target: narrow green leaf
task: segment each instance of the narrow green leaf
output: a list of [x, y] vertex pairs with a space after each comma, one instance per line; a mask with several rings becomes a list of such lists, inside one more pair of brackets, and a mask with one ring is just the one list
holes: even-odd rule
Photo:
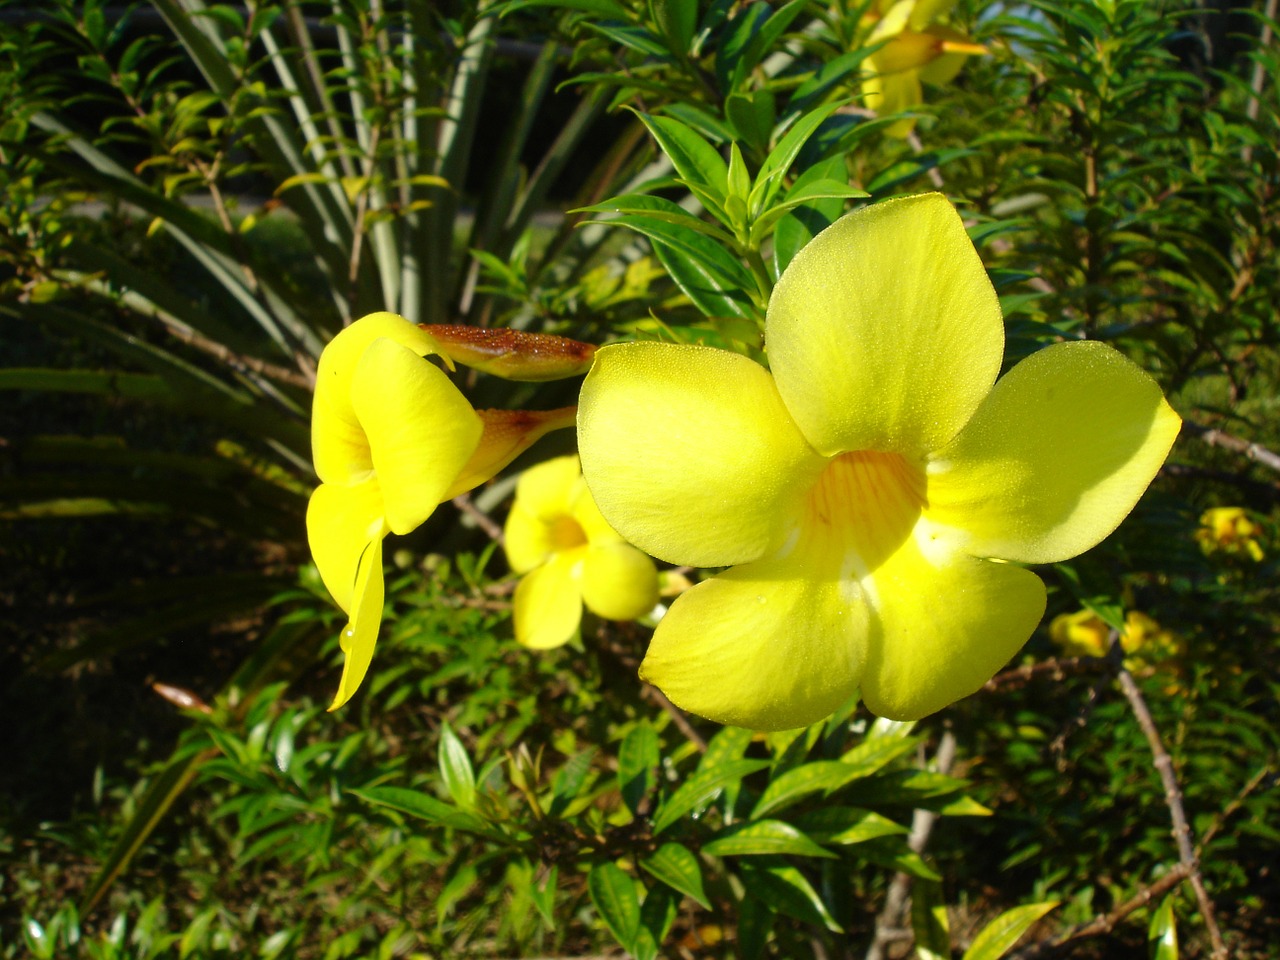
[[659, 806], [655, 813], [653, 821], [653, 831], [655, 835], [661, 833], [686, 814], [708, 802], [725, 787], [769, 765], [767, 761], [747, 760], [735, 760], [710, 768], [700, 769]]
[[[670, 276], [704, 315], [714, 318], [734, 317], [749, 320], [760, 320], [760, 312], [746, 291], [755, 287], [754, 282], [739, 283], [725, 277], [722, 270], [709, 267], [707, 258], [690, 251], [700, 249], [706, 254], [714, 243], [692, 233], [680, 248], [663, 242], [653, 242], [654, 252]], [[628, 226], [636, 227], [636, 221], [628, 221]], [[641, 232], [646, 232], [642, 225]]]
[[786, 864], [759, 864], [755, 861], [743, 860], [737, 866], [747, 891], [771, 908], [801, 921], [820, 925], [835, 933], [843, 932], [814, 888], [799, 870]]
[[619, 749], [618, 758], [617, 785], [624, 801], [633, 814], [637, 813], [641, 803], [657, 784], [657, 767], [660, 761], [658, 734], [647, 721], [641, 721], [627, 733]]
[[206, 750], [198, 752], [178, 752], [152, 780], [107, 858], [81, 901], [80, 914], [85, 915], [91, 912], [167, 812], [177, 798], [193, 780], [203, 764], [216, 755], [216, 750]]
[[675, 119], [636, 112], [639, 118], [671, 161], [677, 173], [686, 184], [697, 188], [711, 200], [710, 212], [723, 219], [723, 208], [728, 172], [727, 164], [716, 149], [692, 128]]
[[[665, 885], [655, 885], [647, 891], [641, 910], [641, 927], [637, 945], [650, 960], [656, 957], [658, 945], [664, 941], [677, 915], [680, 897]], [[637, 960], [642, 954], [637, 951]]]
[[755, 736], [752, 731], [739, 727], [725, 726], [710, 739], [707, 747], [698, 764], [698, 772], [718, 767], [730, 761], [741, 759]]
[[1152, 915], [1147, 934], [1149, 960], [1179, 960], [1179, 950], [1174, 903], [1177, 893], [1169, 893]]
[[860, 808], [834, 805], [824, 805], [794, 818], [795, 825], [811, 838], [820, 843], [851, 845], [887, 836], [904, 835], [910, 833], [907, 827], [877, 813]]
[[640, 926], [641, 909], [635, 881], [613, 862], [595, 864], [588, 877], [588, 888], [591, 899], [597, 910], [622, 947], [632, 953]]
[[688, 52], [697, 24], [698, 0], [650, 0], [651, 13], [662, 33], [669, 49], [678, 58], [683, 58]]
[[596, 752], [595, 748], [588, 748], [576, 754], [556, 772], [552, 784], [553, 798], [549, 808], [549, 812], [552, 817], [562, 816], [573, 801], [577, 800], [590, 773]]
[[830, 104], [801, 116], [791, 127], [764, 160], [757, 174], [756, 183], [748, 204], [754, 213], [766, 210], [784, 182], [784, 177], [807, 141], [836, 108], [838, 104]]
[[701, 869], [697, 857], [685, 847], [677, 843], [665, 843], [652, 855], [639, 861], [641, 867], [655, 877], [675, 890], [690, 897], [706, 909], [710, 909], [711, 905], [704, 891]]
[[940, 882], [917, 879], [912, 885], [912, 926], [918, 960], [951, 960], [949, 925]]
[[1017, 907], [1002, 914], [990, 923], [977, 935], [962, 960], [997, 960], [1007, 952], [1036, 921], [1058, 906], [1059, 901], [1051, 901]]
[[878, 737], [868, 738], [842, 755], [841, 762], [855, 768], [859, 777], [866, 777], [880, 770], [895, 759], [913, 752], [920, 741], [920, 737]]
[[436, 825], [455, 828], [497, 840], [506, 840], [505, 836], [494, 826], [477, 815], [460, 809], [422, 792], [406, 788], [390, 786], [376, 786], [361, 788], [349, 788], [345, 791], [375, 805], [383, 806]]
[[673, 202], [664, 198], [642, 194], [625, 194], [591, 206], [573, 209], [570, 213], [585, 212], [613, 213], [625, 219], [620, 221], [604, 220], [595, 222], [630, 227], [630, 217], [641, 216], [687, 228], [713, 238], [727, 246], [733, 242], [733, 238], [714, 224], [706, 222]]
[[469, 810], [474, 807], [476, 782], [473, 767], [465, 747], [447, 722], [441, 728], [439, 748], [439, 767], [445, 787], [450, 796], [458, 806]]
[[789, 854], [823, 858], [834, 858], [838, 855], [827, 850], [790, 824], [777, 820], [753, 820], [730, 825], [722, 829], [702, 847], [704, 853], [718, 856], [779, 855]]
[[785, 808], [814, 793], [833, 791], [861, 775], [857, 767], [839, 761], [815, 761], [792, 769], [773, 780], [764, 790], [751, 814], [752, 819], [757, 819]]

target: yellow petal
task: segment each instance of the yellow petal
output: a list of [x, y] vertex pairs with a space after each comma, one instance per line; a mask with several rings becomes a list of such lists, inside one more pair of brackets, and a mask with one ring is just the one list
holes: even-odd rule
[[525, 575], [517, 586], [514, 598], [514, 615], [515, 635], [518, 642], [533, 649], [550, 649], [567, 643], [578, 631], [582, 613], [582, 597], [579, 585], [580, 569], [585, 551], [581, 549], [553, 557], [549, 562]]
[[841, 219], [820, 234], [796, 255], [778, 282], [767, 309], [766, 343], [770, 364], [786, 407], [810, 443], [824, 455], [863, 449], [919, 455], [948, 442], [968, 420], [996, 379], [1003, 351], [1003, 326], [996, 294], [953, 206], [938, 193], [873, 204]]
[[345, 612], [351, 613], [353, 592], [357, 578], [358, 563], [369, 542], [381, 539], [387, 531], [383, 517], [382, 495], [376, 477], [370, 477], [361, 483], [351, 486], [323, 484], [315, 490], [309, 501], [306, 519], [309, 546], [324, 583], [339, 607]]
[[[883, 117], [907, 111], [923, 102], [923, 93], [918, 72], [911, 70], [903, 72], [887, 74], [871, 73], [862, 79], [862, 92], [865, 105]], [[907, 136], [915, 127], [915, 117], [904, 117], [884, 128], [887, 135], [901, 138]], [[874, 64], [869, 64], [867, 69], [874, 69]]]
[[523, 574], [543, 564], [554, 551], [554, 531], [552, 526], [522, 507], [518, 500], [511, 508], [504, 526], [503, 547], [510, 569], [517, 574]]
[[577, 456], [570, 455], [550, 459], [527, 469], [521, 474], [516, 488], [515, 503], [533, 515], [546, 521], [570, 514], [579, 491], [581, 472]]
[[866, 606], [844, 601], [838, 580], [810, 576], [802, 561], [792, 557], [762, 561], [734, 568], [695, 587], [678, 598], [658, 625], [639, 673], [642, 678], [660, 688], [678, 707], [716, 721], [761, 730], [788, 729], [807, 725], [831, 713], [854, 693], [861, 675], [868, 624]]
[[384, 604], [384, 581], [382, 563], [382, 538], [371, 541], [361, 557], [356, 581], [355, 602], [349, 623], [339, 641], [346, 657], [338, 690], [329, 710], [335, 710], [347, 702], [355, 692], [364, 678], [371, 662], [380, 627]]
[[566, 407], [548, 411], [498, 410], [490, 409], [475, 411], [483, 424], [483, 434], [474, 452], [443, 499], [450, 499], [489, 480], [542, 437], [553, 430], [571, 427], [575, 424], [575, 407]]
[[928, 515], [934, 523], [955, 528], [965, 549], [974, 555], [1037, 563], [1062, 561], [1091, 548], [1114, 530], [1136, 503], [1165, 459], [1182, 422], [1165, 401], [1155, 381], [1115, 350], [1096, 341], [1052, 345], [1021, 362], [1002, 378], [962, 434], [933, 456], [928, 471]]
[[365, 434], [351, 400], [352, 382], [360, 359], [373, 341], [380, 338], [387, 338], [423, 356], [437, 352], [432, 338], [412, 323], [396, 315], [384, 312], [368, 315], [342, 330], [325, 348], [319, 360], [313, 405], [312, 428], [313, 456], [318, 477], [325, 483], [351, 483], [373, 468]]
[[925, 526], [871, 576], [866, 595], [874, 610], [866, 668], [861, 685], [863, 702], [875, 714], [897, 720], [916, 720], [976, 691], [1022, 647], [1042, 617], [1045, 606], [1044, 584], [1032, 573], [1014, 565], [976, 559], [930, 540]]
[[366, 433], [385, 502], [385, 513], [390, 529], [397, 534], [409, 533], [428, 518], [454, 481], [478, 445], [483, 426], [470, 405], [442, 371], [407, 347], [384, 337], [372, 342], [361, 357], [352, 380], [352, 404]]
[[617, 542], [588, 547], [582, 571], [581, 588], [583, 601], [590, 610], [599, 616], [615, 620], [632, 620], [649, 613], [658, 601], [658, 574], [650, 558], [629, 544]]
[[602, 545], [625, 542], [621, 536], [612, 528], [599, 510], [584, 479], [579, 478], [572, 506], [572, 516], [583, 532], [588, 542], [594, 545]]
[[915, 30], [922, 30], [937, 18], [947, 15], [955, 5], [958, 0], [917, 0], [910, 14], [909, 21], [911, 28]]
[[648, 553], [674, 563], [716, 567], [762, 557], [782, 530], [823, 462], [806, 443], [783, 406], [771, 377], [761, 366], [740, 355], [704, 347], [646, 342], [602, 347], [582, 388], [578, 420], [580, 454], [587, 483], [604, 517], [624, 537]]

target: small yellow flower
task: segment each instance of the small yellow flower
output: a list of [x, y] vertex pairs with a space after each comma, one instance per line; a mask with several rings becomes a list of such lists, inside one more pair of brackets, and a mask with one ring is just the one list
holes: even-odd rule
[[602, 518], [583, 480], [577, 456], [565, 456], [544, 462], [523, 472], [505, 528], [505, 549], [512, 570], [523, 575], [514, 597], [515, 638], [532, 649], [549, 649], [567, 643], [578, 631], [584, 602], [587, 608], [603, 618], [629, 621], [653, 610], [658, 598], [658, 574], [650, 558], [623, 540]]
[[[1125, 618], [1125, 626], [1119, 637], [1122, 648], [1126, 655], [1125, 665], [1132, 670], [1146, 669], [1152, 664], [1171, 659], [1180, 653], [1182, 645], [1176, 635], [1161, 626], [1158, 621], [1140, 611], [1129, 611]], [[1073, 613], [1060, 615], [1054, 618], [1049, 627], [1050, 638], [1061, 650], [1064, 655], [1104, 657], [1109, 649], [1111, 629], [1098, 615], [1086, 608]]]
[[874, 204], [837, 221], [798, 253], [777, 283], [765, 314], [768, 370], [744, 356], [706, 347], [649, 342], [603, 347], [582, 389], [578, 422], [583, 472], [604, 516], [622, 536], [655, 557], [680, 565], [733, 567], [682, 594], [659, 623], [640, 672], [679, 706], [709, 718], [758, 730], [804, 726], [829, 714], [859, 688], [870, 711], [894, 719], [917, 719], [977, 690], [1022, 646], [1044, 614], [1045, 585], [1020, 563], [1053, 563], [1087, 550], [1111, 532], [1131, 510], [1166, 456], [1181, 424], [1150, 377], [1110, 347], [1095, 341], [1056, 344], [1031, 355], [1000, 379], [1004, 325], [995, 292], [956, 212], [944, 197], [932, 194]]
[[1109, 645], [1110, 627], [1091, 610], [1083, 609], [1074, 613], [1058, 615], [1050, 624], [1049, 629], [1050, 638], [1066, 656], [1083, 656], [1102, 657], [1106, 655]]
[[1220, 507], [1206, 510], [1200, 518], [1200, 526], [1195, 535], [1204, 553], [1222, 552], [1232, 555], [1247, 555], [1256, 562], [1261, 562], [1265, 555], [1259, 540], [1263, 532], [1261, 526], [1252, 520], [1242, 507]]
[[[956, 31], [933, 22], [955, 6], [955, 0], [882, 0], [873, 4], [867, 16], [873, 24], [867, 45], [883, 44], [862, 62], [862, 89], [865, 104], [883, 116], [899, 113], [924, 102], [922, 83], [943, 84], [955, 79], [967, 56], [986, 54], [987, 50]], [[887, 133], [894, 136], [906, 136], [914, 127], [914, 119], [906, 116], [888, 127]]]
[[350, 621], [339, 639], [347, 660], [331, 710], [343, 705], [357, 689], [371, 663], [384, 603], [382, 544], [387, 533], [406, 534], [423, 523], [438, 504], [490, 478], [546, 431], [572, 423], [572, 410], [531, 413], [520, 411], [475, 411], [444, 373], [426, 358], [441, 351], [429, 333], [393, 313], [375, 313], [362, 318], [340, 332], [324, 349], [318, 365], [312, 420], [313, 459], [321, 485], [312, 493], [307, 512], [308, 541], [324, 584]]

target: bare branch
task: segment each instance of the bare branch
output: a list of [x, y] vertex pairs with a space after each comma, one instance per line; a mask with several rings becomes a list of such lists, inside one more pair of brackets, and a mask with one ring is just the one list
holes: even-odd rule
[[1033, 943], [1014, 953], [1007, 955], [1007, 960], [1037, 960], [1041, 957], [1050, 955], [1070, 941], [1109, 934], [1128, 915], [1160, 898], [1179, 884], [1191, 874], [1186, 864], [1179, 863], [1163, 876], [1130, 899], [1106, 914], [1097, 917], [1088, 923], [1075, 926], [1050, 939]]
[[[1213, 905], [1204, 886], [1192, 840], [1192, 832], [1184, 810], [1181, 792], [1171, 758], [1166, 750], [1141, 692], [1129, 671], [1121, 667], [1117, 672], [1117, 680], [1147, 740], [1165, 792], [1165, 800], [1170, 812], [1173, 825], [1172, 832], [1178, 847], [1181, 864], [1185, 866], [1211, 941], [1214, 960], [1226, 960], [1227, 952], [1217, 921]], [[1119, 646], [1117, 638], [1113, 638], [1113, 646]]]
[[1280, 455], [1258, 444], [1233, 436], [1215, 428], [1206, 427], [1184, 420], [1184, 429], [1210, 446], [1217, 446], [1242, 454], [1247, 458], [1280, 473]]
[[[875, 935], [866, 955], [866, 960], [884, 960], [886, 948], [892, 943], [903, 939], [901, 931], [909, 899], [912, 880], [910, 874], [900, 871], [895, 876], [887, 893], [884, 905], [876, 920]], [[907, 841], [910, 849], [918, 854], [923, 852], [939, 815], [932, 811], [917, 809], [913, 815], [912, 827]], [[944, 774], [949, 772], [954, 762], [956, 751], [956, 739], [949, 730], [943, 733], [935, 758], [936, 771]]]

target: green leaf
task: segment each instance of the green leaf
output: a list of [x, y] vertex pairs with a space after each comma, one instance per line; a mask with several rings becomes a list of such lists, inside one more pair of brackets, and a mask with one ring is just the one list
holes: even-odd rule
[[792, 825], [778, 820], [753, 820], [748, 822], [733, 824], [720, 830], [713, 838], [702, 847], [703, 852], [714, 856], [777, 855], [789, 854], [833, 859], [837, 855], [825, 849]]
[[659, 806], [653, 818], [653, 834], [658, 835], [686, 814], [708, 802], [724, 788], [759, 770], [768, 766], [768, 761], [744, 760], [727, 761], [714, 767], [699, 769]]
[[776, 117], [775, 97], [767, 89], [733, 93], [725, 100], [725, 113], [738, 139], [746, 143], [757, 156], [764, 154], [768, 149]]
[[640, 927], [641, 908], [635, 881], [613, 862], [596, 864], [588, 875], [588, 888], [591, 899], [597, 910], [619, 943], [630, 952], [635, 953], [634, 947]]
[[546, 7], [555, 10], [570, 10], [593, 14], [598, 17], [622, 21], [630, 20], [630, 14], [623, 5], [612, 0], [514, 0], [499, 6], [498, 15], [504, 17], [523, 8]]
[[1179, 950], [1174, 907], [1176, 893], [1169, 893], [1151, 917], [1147, 937], [1149, 960], [1179, 960]]
[[[647, 891], [641, 910], [641, 927], [637, 947], [645, 951], [644, 955], [653, 960], [657, 954], [657, 945], [664, 941], [677, 915], [680, 897], [665, 885], [655, 885]], [[637, 960], [642, 956], [641, 952], [637, 952]]]
[[[818, 199], [814, 198], [789, 211], [777, 224], [774, 230], [774, 265], [776, 273], [780, 275], [797, 252], [843, 213], [845, 202], [839, 199]], [[790, 192], [802, 191], [808, 184], [822, 180], [838, 180], [847, 175], [844, 156], [835, 156], [811, 166], [796, 178]], [[762, 183], [758, 176], [757, 187]]]
[[977, 935], [962, 960], [997, 960], [1007, 952], [1036, 921], [1058, 906], [1059, 901], [1051, 901], [1017, 907], [1002, 914], [990, 923]]
[[383, 806], [436, 825], [455, 828], [497, 840], [508, 839], [496, 827], [475, 814], [460, 809], [422, 792], [406, 788], [390, 786], [375, 786], [362, 788], [349, 788], [345, 791], [375, 805]]
[[861, 775], [857, 768], [839, 761], [816, 761], [793, 768], [770, 782], [761, 795], [750, 815], [754, 820], [783, 809], [814, 793], [833, 791]]
[[631, 227], [629, 218], [637, 215], [688, 228], [718, 240], [728, 247], [733, 241], [733, 237], [714, 224], [706, 222], [673, 202], [660, 197], [643, 194], [625, 194], [591, 206], [573, 209], [570, 213], [585, 212], [614, 213], [625, 219], [619, 221], [605, 220], [595, 222]]
[[875, 812], [855, 807], [824, 805], [794, 818], [795, 825], [814, 840], [821, 843], [851, 845], [887, 836], [904, 835], [910, 833], [908, 828]]
[[664, 844], [652, 855], [639, 861], [641, 867], [656, 878], [677, 891], [690, 897], [706, 909], [711, 909], [711, 904], [705, 895], [700, 865], [696, 856], [683, 845], [668, 842]]
[[650, 8], [652, 16], [659, 27], [670, 51], [679, 58], [683, 58], [688, 52], [697, 24], [698, 0], [650, 0]]
[[725, 281], [721, 275], [707, 268], [705, 261], [683, 249], [656, 241], [653, 246], [655, 255], [674, 281], [704, 315], [713, 319], [728, 318], [757, 321], [761, 319], [760, 312], [738, 284]]
[[215, 749], [194, 752], [180, 751], [174, 755], [159, 774], [153, 777], [145, 793], [138, 802], [121, 835], [97, 874], [81, 902], [80, 913], [86, 915], [91, 912], [180, 795], [194, 779], [201, 766], [218, 753]]
[[443, 782], [449, 795], [458, 806], [468, 810], [475, 806], [475, 788], [476, 784], [473, 766], [465, 748], [447, 721], [441, 728], [439, 751], [439, 766]]
[[573, 801], [577, 799], [591, 771], [591, 767], [596, 751], [592, 746], [576, 754], [556, 772], [552, 784], [553, 798], [548, 811], [551, 816], [555, 817], [563, 815]]
[[728, 180], [728, 165], [715, 148], [693, 129], [675, 119], [637, 112], [636, 114], [649, 130], [661, 149], [671, 161], [677, 173], [683, 181], [718, 219], [724, 220], [725, 185]]
[[799, 870], [786, 864], [761, 864], [754, 861], [746, 860], [738, 863], [737, 868], [742, 875], [744, 885], [750, 894], [773, 909], [802, 921], [820, 925], [835, 933], [843, 932], [830, 913], [819, 895]]
[[951, 960], [949, 927], [945, 903], [940, 882], [917, 879], [912, 885], [912, 928], [915, 938], [915, 948], [919, 960]]
[[627, 733], [619, 749], [618, 758], [617, 784], [624, 802], [633, 814], [637, 813], [641, 803], [655, 787], [657, 782], [657, 769], [660, 759], [658, 735], [648, 721], [641, 721]]

